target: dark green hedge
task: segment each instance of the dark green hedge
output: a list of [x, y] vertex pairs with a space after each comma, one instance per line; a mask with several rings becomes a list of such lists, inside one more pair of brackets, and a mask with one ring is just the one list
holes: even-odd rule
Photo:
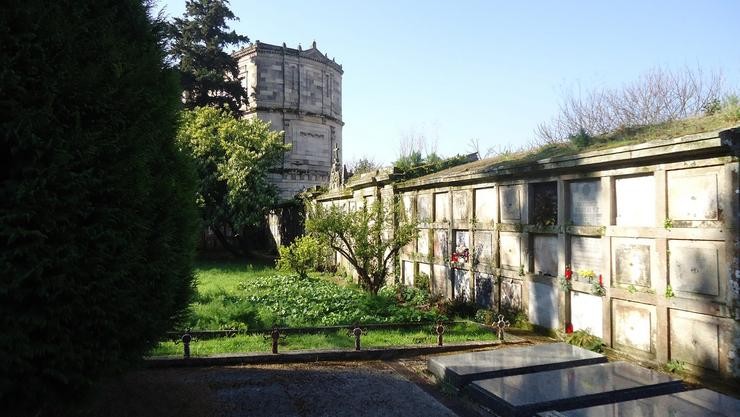
[[125, 368], [147, 351], [182, 313], [193, 292], [192, 260], [196, 227], [192, 170], [174, 145], [180, 95], [176, 77], [164, 64], [158, 31], [140, 1], [115, 0], [9, 1], [0, 6], [0, 305], [0, 409], [36, 411], [53, 402], [75, 399], [94, 378]]

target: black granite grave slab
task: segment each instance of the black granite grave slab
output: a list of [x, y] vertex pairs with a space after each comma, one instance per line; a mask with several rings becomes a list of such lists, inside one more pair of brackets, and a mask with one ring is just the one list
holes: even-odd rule
[[567, 410], [679, 392], [683, 390], [682, 382], [669, 376], [635, 365], [624, 362], [613, 362], [572, 368], [472, 381], [466, 388], [473, 399], [503, 417], [531, 416], [538, 412], [549, 410]]
[[574, 417], [699, 417], [733, 417], [740, 416], [740, 400], [706, 389], [678, 393], [615, 403], [561, 412], [561, 416]]
[[436, 356], [428, 359], [427, 366], [428, 370], [442, 380], [458, 388], [474, 380], [544, 371], [606, 362], [607, 360], [603, 355], [564, 343], [553, 343], [515, 348], [511, 348], [451, 355]]

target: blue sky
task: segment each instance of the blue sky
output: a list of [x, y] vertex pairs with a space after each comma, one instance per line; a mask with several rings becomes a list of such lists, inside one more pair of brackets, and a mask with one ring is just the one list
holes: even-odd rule
[[[478, 139], [481, 150], [515, 148], [532, 143], [536, 126], [556, 115], [560, 99], [566, 92], [618, 87], [654, 67], [673, 69], [701, 66], [704, 71], [721, 70], [728, 85], [737, 90], [740, 85], [740, 1], [528, 1], [524, 2], [508, 1], [286, 1], [232, 1], [231, 10], [241, 19], [230, 26], [251, 40], [307, 48], [316, 39], [319, 49], [343, 65], [343, 155], [345, 162], [365, 156], [382, 163], [392, 162], [399, 154], [399, 145], [403, 137], [422, 136], [442, 155], [470, 152], [470, 139]], [[159, 0], [170, 16], [182, 16], [184, 0]]]

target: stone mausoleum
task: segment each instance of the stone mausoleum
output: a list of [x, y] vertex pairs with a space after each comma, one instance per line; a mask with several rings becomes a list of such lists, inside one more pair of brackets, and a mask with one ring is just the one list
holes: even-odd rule
[[[647, 362], [664, 363], [674, 360], [683, 361], [692, 372], [740, 378], [740, 268], [738, 264], [738, 218], [740, 126], [723, 130], [536, 160], [508, 161], [484, 159], [404, 182], [391, 171], [380, 171], [350, 178], [344, 186], [316, 197], [317, 204], [336, 204], [350, 210], [380, 198], [385, 202], [400, 199], [406, 213], [420, 222], [418, 239], [403, 250], [396, 268], [395, 279], [411, 285], [419, 274], [430, 276], [431, 290], [450, 298], [459, 297], [476, 302], [480, 306], [525, 313], [533, 324], [552, 329], [585, 329], [602, 338], [608, 346]], [[569, 281], [565, 279], [566, 270], [572, 271]]]
[[273, 129], [285, 132], [284, 141], [292, 145], [292, 149], [286, 153], [281, 163], [270, 174], [270, 181], [278, 187], [281, 201], [290, 200], [298, 193], [312, 186], [328, 184], [332, 165], [342, 166], [342, 66], [318, 50], [315, 41], [310, 49], [303, 50], [300, 44], [297, 49], [257, 42], [235, 53], [239, 68], [239, 77], [247, 91], [249, 100], [245, 117], [256, 117], [271, 123]]

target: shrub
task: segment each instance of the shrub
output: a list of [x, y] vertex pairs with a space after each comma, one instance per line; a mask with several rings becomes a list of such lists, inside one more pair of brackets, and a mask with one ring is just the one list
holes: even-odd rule
[[277, 262], [277, 268], [283, 271], [287, 271], [291, 270], [297, 273], [302, 277], [306, 277], [309, 270], [314, 270], [318, 265], [321, 253], [321, 249], [318, 241], [314, 238], [310, 236], [302, 236], [288, 246], [280, 246], [279, 251], [279, 258]]
[[576, 148], [581, 149], [588, 147], [592, 143], [593, 139], [591, 135], [590, 135], [582, 128], [580, 128], [577, 133], [569, 135], [568, 139]]
[[10, 2], [0, 14], [0, 92], [0, 241], [5, 243], [0, 255], [0, 407], [11, 415], [52, 415], [63, 402], [76, 402], [96, 377], [120, 370], [139, 360], [181, 316], [193, 293], [192, 260], [196, 227], [193, 172], [174, 144], [180, 94], [175, 74], [165, 66], [158, 30], [140, 1], [100, 0]]
[[566, 343], [584, 348], [592, 351], [601, 353], [604, 349], [605, 345], [602, 339], [592, 334], [586, 330], [577, 330], [572, 333], [566, 335], [565, 340]]
[[422, 272], [415, 275], [414, 280], [414, 287], [420, 290], [424, 291], [428, 293], [430, 289], [430, 278], [428, 274]]
[[479, 309], [475, 315], [475, 321], [481, 323], [488, 325], [492, 325], [496, 321], [495, 318], [496, 317], [495, 312], [489, 309]]

